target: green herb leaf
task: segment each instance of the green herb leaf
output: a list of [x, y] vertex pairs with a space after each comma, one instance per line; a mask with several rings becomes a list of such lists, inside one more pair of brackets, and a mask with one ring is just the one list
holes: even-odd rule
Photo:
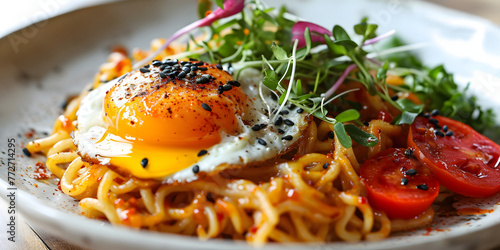
[[385, 80], [387, 77], [387, 71], [389, 66], [387, 60], [382, 67], [377, 70], [377, 76], [376, 74], [377, 80], [381, 81], [385, 81]]
[[351, 40], [348, 34], [345, 30], [345, 29], [338, 25], [335, 25], [332, 32], [335, 39], [335, 40], [340, 41], [347, 40]]
[[224, 0], [215, 0], [216, 3], [218, 7], [219, 7], [224, 10], [224, 5], [223, 7]]
[[335, 118], [337, 121], [343, 123], [343, 122], [347, 122], [359, 119], [360, 115], [360, 114], [357, 110], [353, 109], [348, 109], [337, 115]]
[[412, 124], [414, 120], [418, 115], [420, 113], [414, 113], [404, 110], [403, 112], [394, 119], [393, 123], [397, 125], [406, 124]]
[[323, 36], [329, 50], [335, 55], [347, 55], [347, 51], [344, 47], [333, 42], [330, 37], [326, 34], [323, 35], [325, 36]]
[[400, 98], [402, 99], [398, 99], [396, 102], [403, 110], [414, 113], [418, 113], [422, 112], [424, 105], [418, 105], [411, 101], [411, 100], [404, 98]]
[[286, 51], [282, 48], [278, 46], [274, 41], [272, 45], [271, 44], [271, 49], [273, 53], [274, 56], [279, 60], [287, 60], [288, 58]]
[[302, 84], [300, 79], [298, 79], [295, 85], [295, 92], [297, 95], [301, 95], [303, 94], [302, 89]]
[[265, 86], [272, 90], [276, 90], [276, 89], [278, 85], [278, 78], [277, 73], [270, 69], [266, 69], [265, 71], [265, 75], [262, 81]]
[[211, 10], [212, 2], [211, 0], [199, 0], [198, 5], [198, 16], [200, 19], [204, 18], [207, 11]]
[[352, 142], [351, 138], [347, 134], [344, 125], [341, 123], [339, 122], [334, 125], [335, 136], [336, 135], [339, 141], [342, 145], [343, 147], [348, 148], [352, 147]]
[[364, 131], [358, 127], [352, 124], [346, 124], [345, 126], [345, 130], [354, 141], [364, 146], [368, 147], [372, 147], [378, 144], [378, 138], [371, 134]]

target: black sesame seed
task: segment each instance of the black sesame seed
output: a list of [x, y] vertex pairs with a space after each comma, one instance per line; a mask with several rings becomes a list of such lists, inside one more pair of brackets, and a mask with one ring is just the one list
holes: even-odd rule
[[186, 66], [182, 68], [182, 71], [188, 73], [192, 72], [191, 71], [191, 68], [190, 67], [186, 67]]
[[417, 174], [417, 170], [415, 169], [410, 169], [406, 171], [405, 174], [409, 176], [412, 176]]
[[288, 108], [288, 109], [293, 110], [296, 108], [296, 104], [295, 106], [293, 103], [289, 105]]
[[431, 116], [436, 116], [440, 114], [440, 111], [436, 109], [435, 109], [431, 112]]
[[146, 73], [150, 72], [150, 70], [146, 68], [140, 68], [140, 72], [142, 73]]
[[162, 72], [159, 74], [161, 78], [166, 78], [167, 76], [167, 74]]
[[323, 169], [327, 169], [329, 167], [329, 163], [328, 162], [324, 164], [323, 165]]
[[418, 187], [416, 188], [423, 190], [428, 190], [428, 186], [425, 184], [421, 184], [416, 186]]
[[429, 118], [432, 116], [428, 113], [424, 113], [423, 117], [428, 119]]
[[242, 85], [237, 81], [228, 81], [227, 83], [232, 85], [236, 87], [240, 87]]
[[254, 131], [258, 131], [262, 129], [261, 128], [260, 125], [256, 124], [257, 125], [252, 126], [252, 130]]
[[445, 135], [442, 131], [438, 130], [437, 131], [436, 129], [435, 134], [440, 137], [444, 137]]
[[194, 165], [192, 169], [193, 173], [197, 174], [198, 173], [200, 169], [199, 170], [199, 165]]
[[445, 135], [449, 137], [453, 136], [454, 132], [450, 130], [451, 131], [446, 132], [446, 134]]
[[280, 134], [284, 134], [286, 132], [284, 130], [280, 129], [278, 129], [278, 133]]
[[193, 72], [192, 72], [188, 74], [189, 77], [193, 77], [194, 78], [197, 74]]
[[174, 64], [178, 64], [179, 63], [178, 59], [175, 59], [170, 61]]
[[198, 67], [198, 70], [202, 71], [206, 71], [209, 69], [206, 67]]
[[404, 153], [405, 156], [409, 157], [413, 156], [414, 151], [410, 148], [409, 148], [405, 150]]
[[263, 129], [267, 127], [269, 125], [262, 123], [264, 124], [260, 124], [260, 128]]
[[429, 121], [429, 123], [436, 125], [440, 122], [438, 120], [434, 118], [430, 118]]
[[203, 105], [201, 105], [203, 109], [208, 111], [212, 111], [212, 110], [208, 104], [204, 103], [201, 104]]
[[449, 128], [447, 125], [444, 125], [442, 129], [444, 131], [442, 132], [447, 132]]
[[295, 125], [294, 122], [288, 119], [285, 119], [284, 122], [286, 125], [291, 126]]
[[216, 68], [220, 70], [224, 69], [223, 68], [222, 65], [218, 64], [216, 64]]
[[188, 58], [189, 61], [197, 61], [197, 59], [192, 58]]
[[369, 122], [365, 121], [363, 121], [363, 125], [368, 126], [369, 126]]
[[399, 96], [397, 95], [395, 95], [391, 97], [391, 100], [395, 101], [399, 99]]
[[223, 89], [224, 91], [228, 91], [232, 89], [232, 85], [230, 84], [225, 84], [224, 86], [223, 84]]
[[146, 168], [148, 164], [148, 162], [149, 162], [147, 158], [143, 158], [140, 163], [144, 169], [145, 168]]
[[203, 75], [201, 77], [196, 79], [196, 83], [199, 84], [204, 84], [208, 83], [210, 79], [207, 77]]
[[23, 150], [22, 150], [25, 155], [29, 157], [31, 157], [31, 153], [27, 148], [23, 148]]
[[171, 67], [166, 65], [162, 65], [158, 68], [162, 71], [164, 70], [168, 67], [170, 67], [171, 69]]
[[224, 91], [223, 87], [224, 86], [220, 85], [218, 87], [218, 94], [222, 94]]
[[403, 177], [401, 180], [401, 185], [407, 185], [409, 181], [408, 180], [406, 177]]
[[299, 113], [303, 113], [304, 110], [301, 108], [299, 108], [299, 110], [298, 108], [296, 112]]
[[271, 93], [270, 95], [271, 99], [275, 101], [279, 99], [278, 98], [276, 94], [275, 93]]
[[274, 123], [275, 126], [278, 126], [282, 124], [283, 122], [283, 120], [281, 116], [279, 117], [278, 118]]
[[186, 61], [181, 61], [180, 64], [184, 66], [186, 64], [190, 62]]
[[162, 66], [163, 63], [160, 61], [156, 60], [155, 59], [152, 63], [153, 66], [157, 67]]
[[287, 110], [284, 110], [280, 111], [280, 114], [283, 115], [288, 115], [289, 113], [289, 111]]
[[333, 131], [329, 131], [328, 134], [328, 138], [330, 139], [334, 139], [334, 132]]
[[187, 75], [187, 73], [183, 71], [184, 72], [180, 72], [177, 76], [179, 79], [182, 79], [186, 77]]
[[196, 155], [199, 157], [204, 155], [208, 153], [208, 151], [206, 150], [203, 150], [199, 151], [200, 152]]
[[147, 64], [142, 67], [149, 69], [150, 65], [148, 64]]
[[435, 124], [437, 125], [434, 125], [434, 128], [438, 130], [441, 130], [442, 128], [439, 124]]
[[258, 138], [257, 141], [258, 143], [264, 146], [268, 145], [267, 144], [266, 141], [260, 138]]
[[200, 61], [192, 64], [195, 66], [200, 66], [204, 64], [205, 63]]
[[167, 59], [162, 62], [164, 65], [172, 65], [175, 63], [171, 60]]
[[293, 139], [293, 136], [291, 135], [287, 135], [281, 138], [284, 140], [288, 140], [288, 141]]
[[190, 70], [193, 71], [199, 70], [198, 69], [198, 67], [196, 66], [191, 66]]

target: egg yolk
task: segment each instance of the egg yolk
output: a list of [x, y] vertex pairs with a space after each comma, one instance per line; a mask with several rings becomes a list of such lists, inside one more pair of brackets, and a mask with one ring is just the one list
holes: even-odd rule
[[[190, 166], [200, 160], [198, 154], [202, 149], [206, 149], [220, 142], [222, 132], [232, 135], [236, 135], [241, 132], [238, 120], [243, 114], [247, 99], [246, 95], [240, 88], [236, 87], [231, 76], [225, 71], [219, 69], [214, 65], [204, 64], [198, 67], [207, 69], [185, 77], [160, 76], [160, 70], [156, 67], [152, 67], [145, 72], [135, 71], [116, 83], [106, 94], [104, 102], [104, 118], [108, 126], [107, 133], [116, 135], [133, 143], [132, 153], [124, 157], [119, 157], [111, 159], [112, 164], [139, 178], [163, 177]], [[141, 166], [140, 162], [143, 158], [148, 158], [148, 167]]]

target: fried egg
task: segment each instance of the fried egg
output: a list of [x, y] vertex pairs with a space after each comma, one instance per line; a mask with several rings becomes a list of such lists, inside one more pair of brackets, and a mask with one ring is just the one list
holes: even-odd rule
[[240, 81], [235, 81], [230, 74], [217, 65], [194, 61], [165, 60], [155, 61], [151, 65], [129, 73], [123, 77], [104, 84], [93, 90], [82, 100], [77, 114], [76, 129], [72, 136], [78, 152], [85, 161], [107, 165], [119, 173], [145, 179], [156, 179], [168, 182], [183, 182], [197, 179], [200, 172], [212, 174], [227, 168], [241, 167], [258, 163], [277, 157], [288, 151], [297, 141], [308, 125], [309, 120], [305, 114], [293, 108], [285, 108], [278, 115], [273, 114], [278, 106], [275, 94], [259, 85], [262, 76], [260, 72], [254, 69], [243, 70], [240, 75]]

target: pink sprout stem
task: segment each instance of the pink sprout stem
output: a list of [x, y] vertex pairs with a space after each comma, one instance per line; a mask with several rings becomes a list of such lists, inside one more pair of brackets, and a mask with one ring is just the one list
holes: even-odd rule
[[395, 34], [397, 32], [394, 30], [392, 30], [388, 32], [374, 38], [366, 40], [363, 44], [363, 46], [369, 45], [377, 42], [384, 39], [389, 37]]
[[132, 69], [136, 69], [146, 64], [155, 58], [170, 45], [173, 41], [182, 36], [199, 27], [208, 26], [217, 20], [234, 15], [241, 12], [243, 9], [245, 0], [226, 0], [223, 5], [225, 9], [218, 8], [204, 18], [196, 21], [181, 29], [174, 33], [162, 46], [142, 60], [134, 65]]
[[325, 93], [324, 98], [327, 99], [332, 95], [333, 95], [348, 75], [353, 69], [357, 68], [356, 64], [351, 64], [353, 65], [349, 65], [342, 74], [332, 87]]

